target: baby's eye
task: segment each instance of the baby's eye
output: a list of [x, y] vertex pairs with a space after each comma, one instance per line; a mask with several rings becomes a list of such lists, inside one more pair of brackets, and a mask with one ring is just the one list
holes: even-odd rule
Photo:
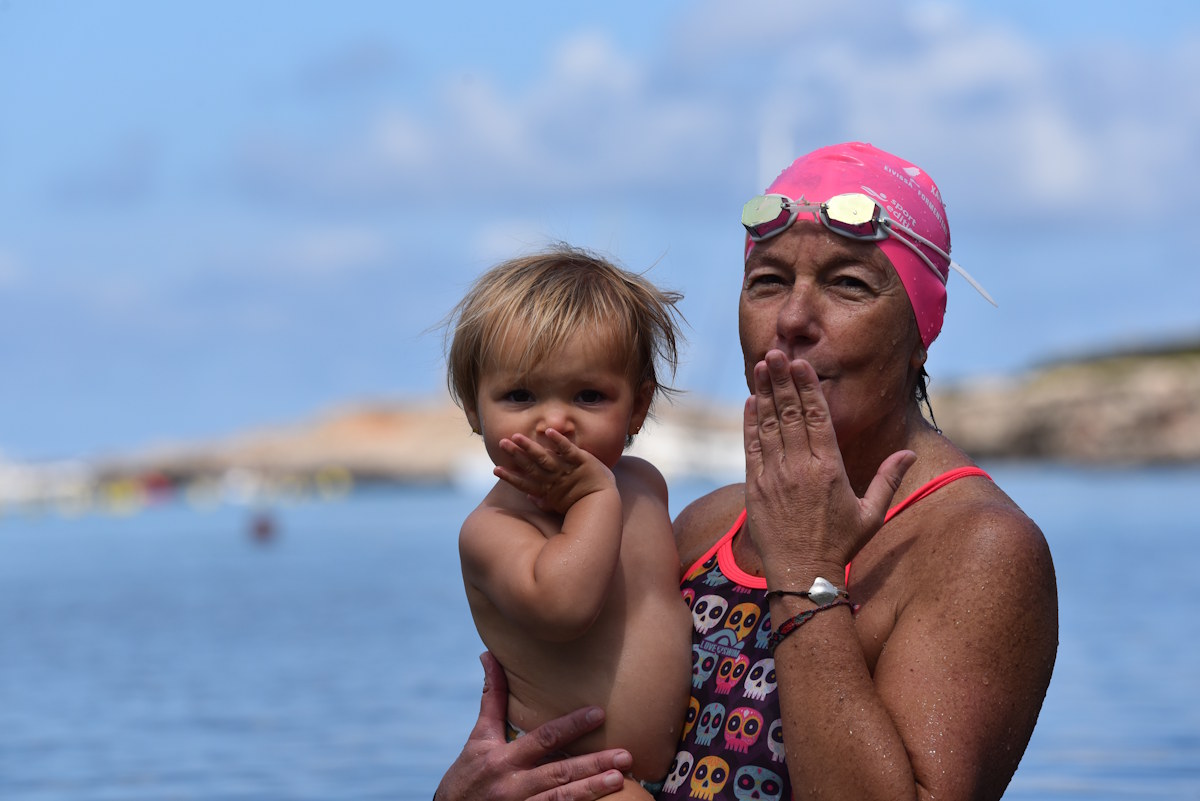
[[580, 392], [577, 397], [581, 403], [590, 404], [598, 403], [604, 400], [604, 394], [597, 390], [588, 389]]
[[514, 403], [530, 403], [533, 399], [533, 395], [530, 391], [523, 389], [515, 389], [507, 392], [504, 396], [504, 400]]

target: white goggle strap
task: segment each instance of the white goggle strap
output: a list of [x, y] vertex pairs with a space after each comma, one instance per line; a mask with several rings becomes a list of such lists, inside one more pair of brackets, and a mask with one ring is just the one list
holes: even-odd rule
[[[986, 290], [963, 268], [944, 251], [936, 245], [915, 232], [895, 222], [889, 218], [887, 224], [898, 231], [929, 247], [948, 261], [950, 267], [960, 274], [979, 294], [993, 306], [998, 308], [998, 304]], [[946, 284], [946, 280], [927, 257], [913, 243], [906, 240], [902, 237], [897, 236], [896, 239], [909, 247], [929, 266], [942, 282]]]

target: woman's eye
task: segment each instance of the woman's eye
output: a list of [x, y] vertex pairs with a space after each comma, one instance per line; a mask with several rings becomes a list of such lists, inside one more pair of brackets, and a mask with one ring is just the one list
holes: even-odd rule
[[834, 284], [837, 286], [854, 289], [864, 289], [868, 288], [868, 284], [860, 278], [853, 275], [843, 274], [835, 277]]
[[772, 273], [757, 273], [747, 277], [745, 281], [745, 289], [767, 289], [783, 285], [785, 280], [780, 275]]

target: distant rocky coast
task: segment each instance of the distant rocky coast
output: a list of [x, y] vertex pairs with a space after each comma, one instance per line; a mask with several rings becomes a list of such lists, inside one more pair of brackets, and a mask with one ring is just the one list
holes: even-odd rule
[[1200, 341], [1163, 347], [1120, 352], [1058, 362], [1010, 379], [975, 381], [932, 395], [934, 409], [939, 426], [969, 453], [978, 458], [1040, 460], [1090, 465], [1135, 465], [1200, 463]]
[[[1048, 364], [1013, 377], [974, 380], [931, 392], [937, 424], [966, 451], [980, 459], [1042, 461], [1092, 465], [1140, 465], [1200, 462], [1200, 343], [1074, 359]], [[180, 477], [237, 468], [286, 474], [313, 474], [333, 467], [347, 471], [359, 481], [412, 482], [447, 482], [491, 475], [484, 452], [458, 409], [445, 400], [384, 402], [362, 406], [349, 406], [304, 423], [234, 436], [224, 441], [159, 449], [105, 466], [119, 472], [137, 466]], [[708, 404], [686, 397], [672, 406], [663, 406], [634, 445], [634, 451], [651, 459], [669, 476], [736, 477], [742, 466], [740, 406]]]
[[[490, 482], [490, 465], [459, 410], [444, 399], [419, 401], [403, 400], [346, 406], [308, 421], [234, 435], [218, 441], [164, 445], [103, 459], [59, 465], [0, 465], [0, 507], [27, 504], [91, 508], [101, 497], [105, 506], [135, 505], [182, 492], [192, 498], [235, 497], [249, 499], [269, 493], [341, 493], [365, 483], [412, 484]], [[984, 460], [1050, 461], [1069, 464], [1127, 466], [1200, 463], [1200, 342], [1060, 361], [1012, 377], [974, 380], [945, 388], [934, 387], [931, 398], [938, 425], [971, 455]], [[740, 406], [707, 404], [687, 399], [663, 408], [635, 443], [634, 452], [654, 461], [668, 477], [735, 481], [742, 468]]]

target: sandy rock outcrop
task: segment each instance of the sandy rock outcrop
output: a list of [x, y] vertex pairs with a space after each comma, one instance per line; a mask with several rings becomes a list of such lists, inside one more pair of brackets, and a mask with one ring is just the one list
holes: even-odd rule
[[973, 382], [931, 397], [938, 424], [956, 443], [977, 458], [1004, 458], [1094, 464], [1168, 464], [1200, 461], [1200, 353], [1188, 352], [1117, 356], [1049, 366], [1014, 379]]

